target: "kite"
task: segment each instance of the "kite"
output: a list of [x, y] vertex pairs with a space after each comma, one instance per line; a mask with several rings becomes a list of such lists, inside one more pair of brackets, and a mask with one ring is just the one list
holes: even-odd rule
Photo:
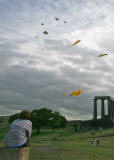
[[82, 90], [78, 90], [73, 92], [69, 95], [72, 96], [79, 96], [82, 92]]
[[65, 24], [68, 22], [64, 21]]
[[44, 25], [44, 23], [41, 23], [41, 25]]
[[66, 92], [64, 92], [63, 91], [62, 96], [65, 96], [66, 94]]
[[107, 55], [109, 54], [101, 54], [97, 57], [101, 57]]
[[82, 40], [78, 40], [76, 41], [71, 45], [73, 46], [80, 42]]
[[46, 31], [43, 32], [45, 35], [49, 33]]
[[56, 21], [60, 20], [58, 19], [60, 18], [55, 18]]

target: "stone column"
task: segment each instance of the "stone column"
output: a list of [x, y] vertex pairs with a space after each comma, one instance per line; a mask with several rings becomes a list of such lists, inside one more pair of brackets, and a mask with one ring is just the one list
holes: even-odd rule
[[113, 119], [113, 101], [111, 99], [111, 119]]
[[114, 100], [113, 102], [112, 108], [113, 112], [113, 120], [114, 118]]
[[93, 116], [95, 117], [93, 117], [95, 121], [97, 118], [97, 99], [94, 99], [94, 111]]
[[101, 117], [103, 120], [105, 116], [105, 112], [104, 103], [104, 99], [101, 99]]
[[111, 104], [112, 116], [111, 116], [113, 120], [114, 118], [114, 101], [112, 100]]
[[108, 99], [108, 115], [111, 120], [111, 101], [112, 100]]

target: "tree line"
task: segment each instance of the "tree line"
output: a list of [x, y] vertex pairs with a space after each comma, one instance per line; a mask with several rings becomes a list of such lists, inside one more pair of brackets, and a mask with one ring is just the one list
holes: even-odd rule
[[[67, 121], [65, 117], [60, 114], [60, 113], [56, 111], [52, 111], [51, 109], [43, 108], [39, 109], [36, 109], [31, 112], [30, 113], [30, 119], [29, 119], [32, 123], [33, 129], [36, 129], [37, 131], [37, 133], [39, 133], [41, 128], [45, 127], [53, 129], [65, 128], [67, 124]], [[20, 113], [16, 113], [18, 114], [11, 115], [9, 118], [9, 124], [10, 124], [15, 120], [20, 118]]]

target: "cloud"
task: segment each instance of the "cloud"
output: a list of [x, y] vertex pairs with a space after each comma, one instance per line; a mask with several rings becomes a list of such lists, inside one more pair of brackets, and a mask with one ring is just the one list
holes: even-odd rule
[[[0, 42], [0, 113], [4, 115], [9, 114], [13, 114], [27, 108], [31, 110], [37, 108], [46, 107], [57, 111], [66, 116], [67, 119], [91, 119], [93, 111], [93, 98], [97, 95], [108, 95], [113, 97], [113, 79], [114, 81], [113, 72], [114, 69], [113, 64], [114, 58], [113, 54], [114, 46], [113, 48], [114, 34], [113, 29], [114, 25], [113, 21], [114, 15], [113, 17], [114, 8], [111, 0], [104, 3], [104, 0], [98, 1], [99, 0], [91, 1], [78, 1], [71, 0], [70, 2], [61, 0], [54, 2], [51, 0], [42, 1], [36, 0], [21, 1], [13, 0], [11, 4], [9, 0], [4, 1], [0, 0], [0, 35], [1, 33]], [[77, 90], [82, 89], [83, 93], [77, 97], [70, 97], [69, 94], [73, 91]], [[72, 43], [77, 40], [81, 40], [81, 42], [75, 46], [72, 46]], [[96, 57], [99, 55], [99, 54], [107, 53], [108, 55], [101, 58]], [[60, 96], [63, 91], [67, 92], [67, 96]], [[45, 29], [50, 33], [44, 36], [43, 32]], [[55, 17], [61, 18], [59, 21], [55, 21]], [[67, 24], [64, 24], [64, 20], [66, 20]], [[43, 21], [44, 26], [40, 25]], [[100, 109], [98, 114], [100, 117]], [[35, 38], [36, 35], [39, 38]]]

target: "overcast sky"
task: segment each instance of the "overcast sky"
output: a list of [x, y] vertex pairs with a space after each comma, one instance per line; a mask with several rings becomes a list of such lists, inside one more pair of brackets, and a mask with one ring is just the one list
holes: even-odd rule
[[[93, 116], [93, 100], [94, 96], [109, 96], [114, 97], [114, 21], [114, 0], [56, 0], [58, 1], [50, 0], [0, 0], [0, 115], [9, 115], [20, 112], [24, 109], [30, 109], [31, 112], [33, 109], [46, 107], [51, 109], [54, 111], [58, 111], [69, 120], [78, 119], [91, 119]], [[79, 89], [83, 91], [80, 96], [69, 96], [70, 93]], [[77, 40], [81, 40], [81, 42], [74, 46], [71, 45]], [[106, 56], [98, 58], [98, 54], [109, 54]], [[100, 117], [100, 102], [98, 102], [98, 114]], [[44, 35], [42, 31], [48, 31], [49, 35]], [[67, 96], [61, 96], [62, 92], [67, 92]], [[59, 21], [54, 20], [57, 17]], [[65, 19], [68, 23], [64, 23]], [[44, 25], [40, 25], [43, 21]]]

